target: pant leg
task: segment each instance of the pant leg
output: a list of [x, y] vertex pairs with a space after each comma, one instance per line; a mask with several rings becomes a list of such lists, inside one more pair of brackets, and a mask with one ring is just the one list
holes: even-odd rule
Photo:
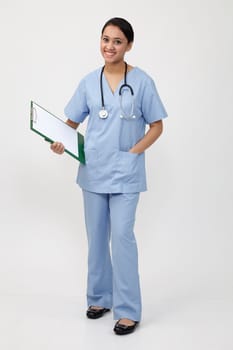
[[114, 194], [110, 195], [110, 215], [112, 239], [112, 254], [113, 276], [113, 303], [114, 319], [127, 318], [136, 321], [140, 321], [141, 317], [141, 298], [138, 268], [138, 255], [137, 246], [134, 234], [135, 213], [139, 197], [139, 193], [123, 193], [121, 194]]
[[85, 219], [88, 243], [88, 267], [87, 290], [87, 300], [88, 306], [93, 305], [102, 306], [108, 308], [112, 308], [112, 269], [109, 244], [110, 236], [109, 200], [109, 195], [90, 192], [83, 190]]

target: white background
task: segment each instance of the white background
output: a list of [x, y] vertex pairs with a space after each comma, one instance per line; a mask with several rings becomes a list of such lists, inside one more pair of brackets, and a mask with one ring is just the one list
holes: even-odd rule
[[[164, 134], [147, 152], [148, 192], [142, 194], [138, 209], [135, 230], [138, 242], [141, 280], [144, 306], [144, 327], [134, 336], [137, 341], [133, 346], [140, 349], [150, 336], [154, 343], [150, 348], [169, 349], [232, 349], [233, 296], [233, 258], [232, 254], [233, 232], [232, 214], [233, 204], [232, 128], [233, 106], [233, 3], [229, 0], [188, 0], [123, 1], [99, 0], [95, 2], [67, 1], [0, 0], [0, 26], [1, 64], [0, 69], [1, 109], [0, 234], [0, 304], [2, 308], [0, 324], [0, 342], [4, 349], [62, 349], [92, 346], [90, 335], [92, 325], [84, 324], [87, 251], [81, 191], [75, 183], [77, 162], [66, 154], [62, 157], [53, 154], [46, 143], [29, 129], [29, 106], [31, 98], [56, 115], [63, 117], [63, 110], [79, 81], [85, 74], [103, 64], [99, 49], [100, 32], [104, 23], [113, 16], [126, 17], [135, 29], [135, 43], [126, 60], [146, 71], [153, 77], [169, 116], [164, 122]], [[74, 328], [67, 327], [71, 311]], [[104, 336], [105, 329], [98, 328], [99, 340]], [[109, 335], [106, 347], [117, 340]], [[59, 337], [64, 330], [73, 332]], [[80, 328], [85, 330], [80, 339]], [[76, 328], [76, 315], [80, 322]], [[111, 330], [111, 315], [108, 321]]]

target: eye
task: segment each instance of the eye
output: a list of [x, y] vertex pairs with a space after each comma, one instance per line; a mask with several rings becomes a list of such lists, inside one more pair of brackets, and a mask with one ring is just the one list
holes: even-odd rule
[[117, 45], [121, 45], [122, 44], [121, 40], [118, 40], [118, 39], [114, 41], [114, 44]]
[[103, 42], [107, 43], [109, 41], [108, 38], [104, 37], [102, 39]]

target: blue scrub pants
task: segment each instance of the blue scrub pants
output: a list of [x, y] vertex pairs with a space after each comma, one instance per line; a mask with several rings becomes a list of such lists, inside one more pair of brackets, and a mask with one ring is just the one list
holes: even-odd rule
[[136, 209], [139, 198], [139, 193], [130, 193], [110, 194], [94, 193], [83, 190], [85, 216], [88, 244], [88, 270], [87, 293], [87, 300], [88, 306], [93, 305], [108, 308], [113, 308], [113, 315], [115, 320], [122, 318], [127, 318], [136, 321], [140, 321], [141, 317], [141, 299], [138, 269], [138, 255], [137, 246], [133, 230], [134, 226]]

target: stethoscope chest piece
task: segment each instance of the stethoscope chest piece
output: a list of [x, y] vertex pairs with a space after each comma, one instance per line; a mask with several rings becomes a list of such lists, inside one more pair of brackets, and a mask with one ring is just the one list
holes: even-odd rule
[[107, 110], [103, 109], [102, 108], [99, 112], [99, 117], [102, 119], [106, 119], [108, 117], [108, 113]]

